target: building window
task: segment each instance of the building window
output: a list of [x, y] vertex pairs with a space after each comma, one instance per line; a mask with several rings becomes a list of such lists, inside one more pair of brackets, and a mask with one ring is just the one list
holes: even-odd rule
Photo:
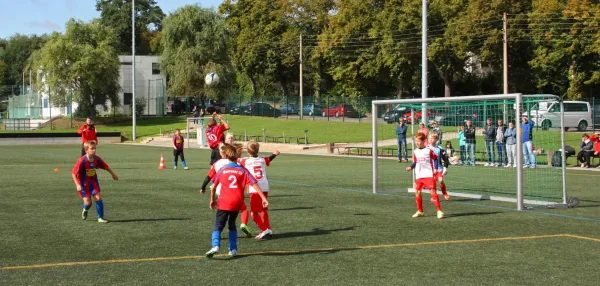
[[132, 104], [132, 100], [133, 94], [131, 93], [124, 93], [124, 96], [123, 101], [124, 105], [130, 105]]
[[152, 63], [152, 74], [155, 75], [160, 74], [160, 64], [158, 63]]
[[120, 65], [132, 65], [132, 62], [120, 62]]
[[43, 98], [43, 108], [48, 108], [48, 98]]

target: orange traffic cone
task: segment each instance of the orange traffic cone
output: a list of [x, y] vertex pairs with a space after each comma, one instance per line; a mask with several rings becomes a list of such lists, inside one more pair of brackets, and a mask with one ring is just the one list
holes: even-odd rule
[[165, 163], [164, 160], [164, 156], [165, 155], [161, 154], [160, 163], [158, 169], [166, 169]]

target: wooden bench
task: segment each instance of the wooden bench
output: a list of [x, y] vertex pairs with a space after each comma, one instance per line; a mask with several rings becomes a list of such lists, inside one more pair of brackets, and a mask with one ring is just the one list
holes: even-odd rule
[[274, 143], [279, 143], [280, 140], [284, 141], [283, 143], [285, 143], [285, 138], [284, 136], [265, 136], [265, 141], [268, 142], [270, 141]]
[[[372, 147], [360, 147], [350, 146], [346, 146], [344, 147], [339, 147], [344, 149], [343, 154], [350, 155], [354, 155], [352, 152], [352, 150], [356, 150], [356, 155], [361, 156], [372, 156]], [[339, 153], [339, 149], [338, 149], [338, 153]], [[338, 148], [338, 147], [336, 147], [334, 148]]]
[[[288, 142], [290, 142], [291, 143], [294, 139], [296, 142], [296, 144], [300, 144], [300, 141], [304, 141], [305, 139], [305, 137], [304, 136], [300, 137], [296, 136], [288, 136]], [[307, 143], [306, 141], [305, 143]]]

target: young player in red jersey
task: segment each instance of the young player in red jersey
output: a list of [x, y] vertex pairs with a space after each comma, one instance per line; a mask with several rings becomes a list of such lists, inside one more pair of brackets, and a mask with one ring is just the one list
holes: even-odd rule
[[[241, 166], [245, 167], [248, 172], [252, 174], [257, 181], [263, 192], [265, 197], [268, 197], [269, 186], [266, 169], [280, 152], [276, 150], [270, 157], [260, 157], [258, 156], [260, 145], [256, 142], [250, 142], [247, 147], [247, 152], [250, 157], [244, 158], [238, 160]], [[260, 196], [253, 187], [249, 187], [250, 201], [250, 207], [252, 219], [261, 230], [260, 234], [255, 238], [258, 240], [262, 240], [268, 235], [272, 235], [272, 232], [267, 209], [262, 207], [262, 201]], [[244, 232], [244, 226], [246, 226], [247, 222], [242, 220], [242, 226], [240, 227]], [[247, 219], [247, 214], [245, 216]]]
[[108, 223], [108, 221], [104, 219], [104, 214], [103, 203], [100, 192], [101, 192], [96, 172], [97, 169], [105, 169], [111, 174], [114, 180], [118, 180], [118, 176], [112, 171], [106, 162], [96, 155], [96, 142], [92, 141], [84, 142], [84, 148], [86, 152], [86, 155], [81, 157], [76, 163], [72, 171], [72, 177], [78, 193], [83, 200], [83, 210], [81, 216], [83, 220], [87, 219], [88, 211], [91, 206], [91, 197], [93, 197], [96, 203], [98, 222], [103, 223]]
[[416, 149], [413, 150], [413, 164], [405, 169], [408, 171], [415, 170], [415, 182], [416, 188], [415, 197], [417, 208], [417, 212], [411, 217], [415, 218], [424, 216], [422, 201], [422, 195], [421, 193], [424, 188], [429, 189], [431, 193], [433, 201], [437, 209], [437, 218], [442, 219], [444, 215], [441, 209], [439, 198], [436, 192], [436, 184], [434, 178], [434, 174], [436, 173], [437, 165], [436, 161], [437, 157], [433, 150], [425, 147], [426, 134], [419, 133], [415, 136], [416, 142]]
[[[261, 204], [263, 208], [267, 208], [269, 204], [266, 198], [254, 177], [245, 169], [236, 163], [242, 152], [242, 144], [233, 145], [225, 144], [222, 148], [226, 158], [230, 160], [229, 164], [220, 169], [213, 179], [214, 184], [211, 189], [210, 209], [217, 210], [215, 225], [212, 234], [212, 247], [206, 254], [206, 258], [211, 258], [219, 252], [220, 244], [220, 235], [227, 222], [229, 232], [229, 256], [237, 256], [237, 239], [236, 218], [244, 203], [244, 191], [247, 186], [252, 186], [257, 192], [262, 200]], [[216, 187], [221, 185], [221, 193], [216, 201], [215, 199]]]
[[[224, 142], [224, 132], [230, 128], [227, 122], [224, 121], [223, 117], [215, 112], [212, 117], [207, 123], [206, 136], [208, 144], [212, 151], [211, 154], [210, 165], [212, 165], [221, 158], [219, 154], [219, 144]], [[217, 124], [215, 119], [215, 115], [222, 124]]]
[[81, 135], [82, 135], [82, 143], [81, 156], [85, 155], [86, 153], [83, 144], [88, 141], [95, 141], [96, 144], [98, 144], [98, 140], [97, 138], [95, 125], [94, 125], [91, 117], [87, 117], [89, 118], [86, 118], [86, 124], [82, 125], [78, 130], [77, 133]]
[[439, 141], [438, 134], [433, 133], [429, 135], [429, 143], [428, 148], [432, 149], [437, 157], [436, 162], [437, 167], [437, 171], [434, 175], [434, 180], [440, 184], [440, 189], [446, 201], [450, 200], [450, 196], [448, 194], [446, 189], [446, 185], [444, 179], [444, 175], [446, 174], [449, 163], [448, 154], [447, 156], [446, 150], [439, 145]]
[[175, 134], [175, 135], [172, 140], [173, 147], [174, 163], [174, 169], [177, 169], [178, 159], [178, 157], [181, 157], [182, 165], [184, 168], [184, 170], [188, 170], [184, 156], [184, 139], [181, 135], [180, 129], [176, 129]]

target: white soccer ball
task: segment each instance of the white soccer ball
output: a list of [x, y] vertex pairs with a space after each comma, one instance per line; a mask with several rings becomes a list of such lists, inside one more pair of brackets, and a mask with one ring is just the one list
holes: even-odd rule
[[219, 80], [219, 78], [217, 74], [215, 73], [210, 73], [206, 75], [205, 79], [205, 83], [208, 87], [212, 87], [218, 84]]

